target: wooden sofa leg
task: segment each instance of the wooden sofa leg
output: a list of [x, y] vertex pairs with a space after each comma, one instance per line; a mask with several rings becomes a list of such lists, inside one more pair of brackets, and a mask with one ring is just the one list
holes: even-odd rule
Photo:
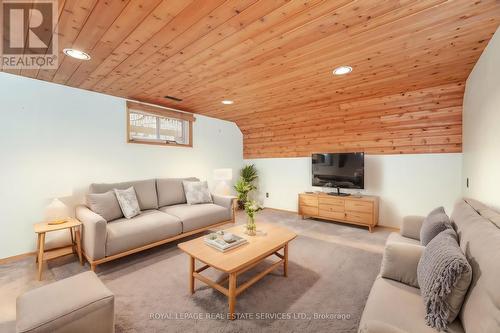
[[90, 264], [91, 268], [91, 271], [96, 272], [96, 267], [97, 265], [96, 264], [91, 262]]

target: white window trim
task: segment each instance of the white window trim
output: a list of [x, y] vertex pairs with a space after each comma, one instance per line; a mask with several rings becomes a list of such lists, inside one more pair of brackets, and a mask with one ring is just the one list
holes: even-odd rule
[[[127, 101], [127, 110], [126, 115], [127, 127], [127, 143], [146, 144], [170, 146], [185, 147], [193, 147], [193, 122], [196, 120], [192, 114], [154, 106]], [[132, 138], [130, 134], [130, 113], [136, 113], [155, 117], [157, 122], [156, 127], [156, 134], [157, 138]], [[169, 119], [174, 119], [182, 121], [183, 127], [183, 131], [187, 131], [186, 136], [188, 143], [179, 143], [171, 141], [158, 139], [160, 136], [160, 118]]]

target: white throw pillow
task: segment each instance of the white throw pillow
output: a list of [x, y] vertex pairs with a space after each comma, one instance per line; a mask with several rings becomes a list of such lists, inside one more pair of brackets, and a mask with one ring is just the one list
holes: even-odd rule
[[130, 187], [124, 190], [114, 189], [115, 194], [119, 204], [124, 216], [129, 219], [139, 214], [140, 210], [136, 194], [134, 187]]
[[183, 181], [183, 185], [187, 203], [191, 205], [195, 204], [208, 203], [213, 203], [212, 198], [210, 193], [208, 189], [207, 181]]

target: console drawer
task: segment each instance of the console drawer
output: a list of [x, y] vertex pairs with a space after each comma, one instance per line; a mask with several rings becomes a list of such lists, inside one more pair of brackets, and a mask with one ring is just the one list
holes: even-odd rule
[[318, 207], [318, 200], [317, 196], [313, 195], [300, 195], [299, 198], [299, 205], [312, 206]]
[[300, 213], [301, 215], [312, 216], [318, 216], [318, 207], [314, 207], [301, 205], [300, 208]]
[[344, 199], [343, 199], [324, 195], [319, 197], [319, 202], [320, 204], [324, 204], [340, 206], [344, 207]]
[[298, 201], [299, 214], [304, 218], [308, 217], [328, 221], [327, 220], [345, 223], [361, 225], [367, 227], [371, 233], [373, 229], [378, 223], [379, 203], [379, 198], [372, 196], [337, 196], [316, 192], [305, 192], [299, 194]]
[[343, 212], [339, 212], [323, 210], [319, 210], [319, 216], [322, 217], [335, 220], [341, 220], [339, 221], [345, 220], [345, 213]]
[[344, 213], [345, 209], [344, 210], [344, 205], [338, 205], [322, 204], [320, 201], [319, 208], [320, 211], [337, 212]]
[[368, 213], [372, 213], [373, 209], [373, 203], [371, 202], [362, 201], [346, 200], [345, 203], [345, 207], [346, 211], [363, 212]]
[[372, 214], [368, 213], [361, 213], [349, 211], [345, 213], [345, 220], [358, 223], [370, 225], [373, 223], [373, 218]]

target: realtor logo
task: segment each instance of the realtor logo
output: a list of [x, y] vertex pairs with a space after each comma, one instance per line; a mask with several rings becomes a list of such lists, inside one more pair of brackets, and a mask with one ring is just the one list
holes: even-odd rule
[[58, 35], [56, 30], [57, 26], [57, 0], [3, 0], [2, 5], [3, 14], [2, 19], [3, 37], [1, 63], [3, 69], [57, 69]]

